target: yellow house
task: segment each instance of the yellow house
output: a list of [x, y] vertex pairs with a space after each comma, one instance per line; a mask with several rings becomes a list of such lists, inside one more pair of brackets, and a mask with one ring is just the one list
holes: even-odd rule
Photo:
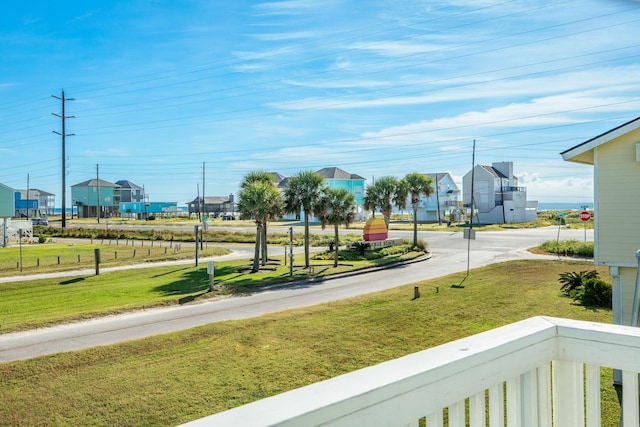
[[640, 248], [640, 196], [640, 117], [639, 117], [561, 153], [564, 160], [573, 162], [594, 165], [594, 207], [595, 211], [594, 228], [594, 261], [596, 265], [608, 266], [613, 282], [613, 323], [636, 326], [638, 316], [640, 293], [635, 291], [639, 286], [637, 275], [640, 252], [636, 255]]

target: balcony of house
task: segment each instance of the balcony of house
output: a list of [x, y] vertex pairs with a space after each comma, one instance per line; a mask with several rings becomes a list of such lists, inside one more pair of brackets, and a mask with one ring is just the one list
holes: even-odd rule
[[639, 410], [640, 328], [545, 317], [535, 317], [327, 380], [188, 423], [189, 427], [208, 426], [442, 426], [447, 424], [451, 427], [473, 426], [601, 426], [601, 367], [619, 369], [622, 376], [622, 420], [624, 426], [638, 426], [640, 422]]
[[506, 186], [502, 187], [501, 191], [505, 193], [510, 192], [526, 192], [526, 187], [510, 186]]

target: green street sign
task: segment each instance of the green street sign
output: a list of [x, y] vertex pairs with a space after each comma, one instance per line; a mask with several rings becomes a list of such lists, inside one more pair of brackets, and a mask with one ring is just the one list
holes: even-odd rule
[[567, 214], [564, 212], [559, 212], [558, 214], [560, 218], [562, 218]]

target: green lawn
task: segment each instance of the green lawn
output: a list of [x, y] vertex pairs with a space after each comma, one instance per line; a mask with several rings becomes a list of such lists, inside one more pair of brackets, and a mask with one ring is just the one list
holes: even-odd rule
[[[95, 249], [100, 249], [101, 259], [101, 267], [135, 264], [170, 260], [195, 259], [195, 243], [165, 242], [160, 241], [92, 240], [87, 239], [86, 242], [68, 244], [58, 243], [13, 245], [0, 250], [0, 277], [4, 277], [60, 271], [70, 271], [95, 267]], [[229, 254], [229, 250], [207, 244], [199, 252], [199, 257], [204, 257]], [[22, 261], [22, 272], [19, 268]]]
[[[611, 310], [584, 308], [561, 296], [557, 279], [560, 272], [593, 269], [593, 262], [545, 261], [535, 260], [496, 264], [472, 271], [463, 288], [452, 288], [451, 284], [460, 283], [463, 273], [417, 283], [423, 296], [413, 301], [414, 284], [355, 298], [271, 314], [248, 320], [221, 322], [180, 332], [110, 346], [16, 362], [0, 364], [0, 425], [175, 425], [288, 390], [536, 315], [545, 315], [611, 323]], [[611, 371], [603, 370], [603, 427], [616, 427], [619, 409], [611, 383]], [[600, 276], [607, 277], [606, 268]]]
[[[378, 259], [342, 262], [334, 269], [332, 261], [314, 260], [310, 263], [314, 266], [313, 273], [301, 267], [302, 260], [297, 260], [291, 277], [289, 266], [284, 264], [284, 255], [270, 257], [270, 263], [255, 273], [250, 272], [251, 261], [247, 259], [215, 262], [215, 292], [209, 292], [209, 280], [206, 263], [170, 266], [132, 269], [80, 276], [0, 283], [0, 333], [31, 328], [152, 307], [185, 303], [198, 299], [248, 292], [258, 287], [308, 278], [317, 277], [392, 263], [420, 255], [417, 251], [405, 254], [393, 255]], [[75, 246], [74, 250], [93, 256], [93, 245], [86, 244], [85, 250]], [[37, 248], [41, 254], [47, 249], [45, 245]], [[120, 256], [116, 261], [122, 262], [124, 257]], [[85, 268], [94, 266], [91, 261]]]

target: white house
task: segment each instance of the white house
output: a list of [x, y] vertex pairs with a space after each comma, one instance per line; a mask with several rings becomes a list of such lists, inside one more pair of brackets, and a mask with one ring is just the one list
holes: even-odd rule
[[459, 209], [462, 205], [460, 199], [460, 189], [449, 173], [445, 172], [439, 173], [429, 173], [425, 174], [431, 179], [434, 191], [432, 195], [428, 197], [421, 196], [417, 213], [417, 220], [426, 222], [445, 221], [449, 221], [451, 213], [456, 214], [456, 220], [458, 220]]
[[474, 209], [474, 217], [480, 223], [488, 224], [495, 223], [516, 223], [536, 221], [538, 202], [527, 200], [526, 188], [518, 186], [518, 179], [513, 174], [513, 162], [497, 162], [489, 166], [477, 165], [463, 177], [463, 206]]

